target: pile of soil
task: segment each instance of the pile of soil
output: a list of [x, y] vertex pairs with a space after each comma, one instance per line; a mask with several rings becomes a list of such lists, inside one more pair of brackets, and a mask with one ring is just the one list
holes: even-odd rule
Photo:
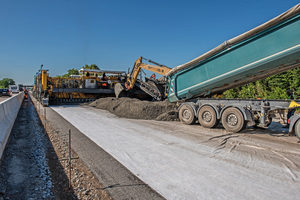
[[178, 113], [176, 104], [171, 103], [166, 100], [164, 101], [157, 101], [153, 102], [149, 101], [143, 101], [138, 99], [132, 98], [119, 98], [109, 97], [107, 98], [101, 98], [89, 104], [89, 106], [95, 107], [101, 109], [107, 110], [112, 113], [119, 117], [135, 119], [153, 120], [164, 121], [178, 121]]

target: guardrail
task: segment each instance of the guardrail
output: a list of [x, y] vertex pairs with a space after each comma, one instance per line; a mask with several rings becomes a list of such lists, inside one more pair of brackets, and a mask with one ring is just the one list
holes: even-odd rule
[[0, 103], [0, 159], [2, 159], [2, 156], [5, 149], [5, 147], [9, 137], [16, 118], [22, 103], [24, 97], [24, 93], [22, 92]]

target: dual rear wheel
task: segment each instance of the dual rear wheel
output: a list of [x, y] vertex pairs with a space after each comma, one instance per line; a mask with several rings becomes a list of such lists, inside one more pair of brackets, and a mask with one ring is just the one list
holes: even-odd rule
[[181, 106], [181, 107], [179, 111], [179, 115], [180, 121], [184, 123], [189, 125], [195, 123], [196, 119], [194, 112], [194, 109], [189, 105], [185, 105]]
[[244, 117], [240, 110], [236, 108], [232, 107], [230, 107], [225, 110], [222, 115], [222, 124], [225, 129], [230, 132], [238, 132], [245, 128], [246, 124], [244, 118]]
[[198, 118], [199, 122], [203, 127], [208, 128], [213, 128], [217, 125], [219, 121], [218, 121], [216, 113], [214, 109], [210, 106], [204, 106], [199, 110], [198, 114]]
[[[243, 115], [239, 109], [232, 107], [230, 107], [225, 110], [222, 115], [221, 120], [223, 127], [229, 132], [238, 132], [245, 128], [246, 123]], [[206, 128], [212, 128], [216, 127], [219, 122], [215, 109], [210, 106], [204, 106], [199, 110], [198, 115], [198, 120], [201, 125]], [[192, 124], [196, 121], [196, 117], [194, 111], [194, 109], [189, 105], [184, 105], [180, 108], [179, 113], [179, 117], [182, 122], [186, 124]]]

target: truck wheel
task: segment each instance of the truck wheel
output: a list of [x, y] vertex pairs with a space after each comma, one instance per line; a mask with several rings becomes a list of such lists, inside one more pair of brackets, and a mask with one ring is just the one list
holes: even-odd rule
[[217, 116], [215, 110], [210, 106], [204, 106], [199, 110], [198, 117], [199, 122], [203, 127], [208, 128], [214, 128], [218, 123]]
[[242, 130], [245, 126], [245, 121], [243, 115], [240, 111], [239, 109], [231, 107], [225, 110], [222, 115], [222, 124], [225, 129], [229, 132], [238, 132]]
[[179, 115], [180, 121], [184, 123], [190, 125], [188, 124], [192, 124], [195, 123], [196, 119], [194, 112], [191, 106], [187, 105], [183, 105], [180, 109], [179, 111]]
[[296, 123], [294, 127], [295, 132], [296, 136], [300, 139], [300, 118]]

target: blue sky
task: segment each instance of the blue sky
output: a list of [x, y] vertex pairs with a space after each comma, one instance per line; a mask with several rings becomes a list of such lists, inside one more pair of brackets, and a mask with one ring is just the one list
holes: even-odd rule
[[142, 56], [172, 68], [176, 66], [187, 62], [219, 45], [223, 42], [247, 31], [273, 18], [300, 2], [296, 0], [230, 0], [224, 1], [200, 0], [78, 0], [0, 0], [0, 79], [11, 78], [17, 83], [32, 84], [34, 75], [40, 68], [42, 63], [52, 76], [66, 74], [68, 69], [74, 68], [79, 69], [86, 64], [95, 64], [104, 70], [127, 70], [132, 67], [137, 57]]

